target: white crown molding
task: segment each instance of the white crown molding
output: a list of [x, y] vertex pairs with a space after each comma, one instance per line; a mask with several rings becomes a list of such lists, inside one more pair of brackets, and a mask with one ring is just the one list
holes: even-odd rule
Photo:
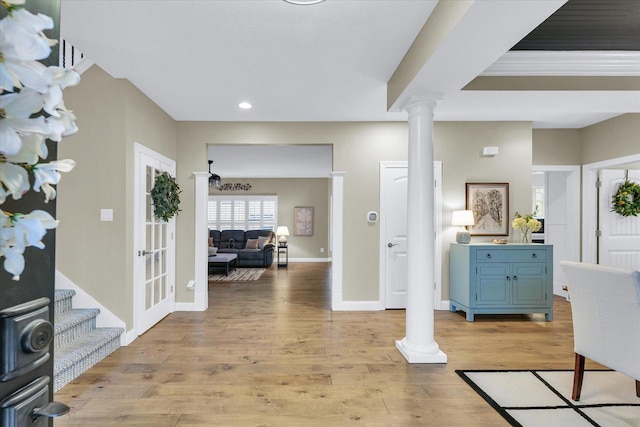
[[640, 76], [640, 52], [636, 51], [509, 51], [483, 72], [480, 76]]

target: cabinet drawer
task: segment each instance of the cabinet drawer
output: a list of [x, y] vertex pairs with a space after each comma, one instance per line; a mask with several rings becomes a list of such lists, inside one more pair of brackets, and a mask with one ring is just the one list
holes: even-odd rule
[[509, 250], [491, 249], [478, 249], [476, 254], [477, 262], [542, 262], [546, 261], [546, 249], [535, 249], [513, 249]]

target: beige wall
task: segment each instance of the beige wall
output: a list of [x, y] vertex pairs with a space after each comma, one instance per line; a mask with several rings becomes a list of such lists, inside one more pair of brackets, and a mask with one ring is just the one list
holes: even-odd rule
[[579, 129], [533, 129], [533, 165], [578, 165], [582, 164], [582, 149], [581, 134]]
[[[437, 122], [434, 129], [435, 147], [435, 159], [442, 161], [443, 177], [442, 199], [443, 245], [442, 285], [443, 299], [448, 299], [449, 285], [449, 244], [455, 241], [455, 234], [458, 228], [450, 226], [452, 210], [465, 209], [466, 182], [488, 182], [509, 183], [509, 204], [508, 229], [511, 234], [510, 221], [516, 211], [523, 213], [531, 211], [531, 183], [532, 137], [531, 122]], [[493, 157], [481, 157], [481, 151], [484, 146], [498, 146], [500, 155]], [[472, 241], [489, 241], [496, 236], [472, 236]]]
[[334, 170], [347, 172], [344, 179], [344, 275], [344, 300], [378, 300], [378, 259], [379, 229], [368, 225], [365, 214], [370, 210], [379, 210], [379, 161], [384, 160], [406, 160], [408, 135], [406, 123], [243, 123], [179, 122], [178, 127], [179, 150], [177, 154], [180, 171], [178, 181], [182, 189], [183, 211], [177, 221], [178, 245], [177, 273], [178, 299], [187, 302], [193, 296], [184, 290], [186, 283], [194, 278], [193, 265], [194, 247], [193, 236], [194, 218], [189, 212], [193, 209], [194, 197], [192, 171], [207, 171], [206, 144], [333, 144]]
[[582, 148], [583, 146], [582, 164], [587, 164], [636, 154], [640, 153], [640, 114], [627, 114], [581, 129]]
[[[227, 180], [223, 179], [223, 183], [230, 182], [249, 183], [252, 189], [241, 192], [209, 190], [210, 194], [215, 196], [236, 195], [278, 195], [278, 224], [287, 226], [291, 234], [288, 238], [289, 258], [329, 258], [329, 209], [330, 183], [329, 179], [258, 179], [254, 178], [248, 179], [236, 178]], [[294, 236], [294, 208], [299, 206], [314, 207], [313, 236]], [[322, 247], [325, 252], [320, 252]]]
[[[379, 209], [379, 161], [407, 160], [407, 123], [344, 123], [273, 123], [175, 122], [127, 81], [112, 78], [95, 65], [83, 75], [81, 85], [65, 90], [65, 103], [77, 113], [80, 132], [60, 143], [60, 158], [72, 157], [79, 164], [73, 172], [66, 175], [59, 186], [57, 264], [59, 270], [131, 325], [133, 314], [133, 253], [133, 143], [138, 142], [177, 161], [177, 178], [182, 190], [182, 211], [177, 218], [176, 300], [180, 302], [192, 302], [193, 296], [184, 287], [193, 278], [194, 236], [194, 171], [206, 172], [207, 144], [332, 144], [335, 171], [344, 171], [344, 298], [348, 301], [378, 300], [378, 263], [379, 227], [367, 224], [366, 211]], [[628, 114], [579, 131], [580, 141], [576, 140], [575, 131], [532, 131], [530, 123], [477, 122], [473, 123], [439, 122], [435, 124], [435, 159], [443, 161], [443, 298], [448, 296], [448, 247], [456, 232], [449, 224], [452, 210], [464, 208], [465, 182], [508, 182], [510, 186], [510, 219], [515, 211], [529, 212], [532, 163], [558, 161], [576, 164], [576, 146], [581, 145], [583, 163], [638, 153], [639, 114]], [[289, 206], [283, 208], [284, 216], [295, 205], [314, 205], [317, 215], [328, 208], [318, 208], [316, 198], [303, 199], [297, 193]], [[323, 257], [314, 251], [329, 245], [324, 242], [309, 240], [310, 246], [300, 246], [300, 257]], [[494, 158], [482, 158], [480, 152], [483, 146], [498, 146], [501, 154]], [[114, 222], [100, 222], [100, 208], [114, 209]], [[559, 149], [556, 145], [562, 141], [570, 145]]]
[[[65, 104], [76, 113], [79, 132], [65, 139], [59, 146], [59, 158], [73, 158], [77, 163], [76, 168], [65, 176], [58, 187], [58, 218], [61, 222], [57, 231], [56, 268], [127, 323], [127, 330], [133, 327], [133, 219], [133, 143], [138, 142], [170, 158], [175, 158], [176, 129], [174, 121], [127, 80], [114, 79], [95, 65], [83, 74], [79, 86], [65, 89]], [[99, 221], [102, 208], [114, 210], [114, 222]]]

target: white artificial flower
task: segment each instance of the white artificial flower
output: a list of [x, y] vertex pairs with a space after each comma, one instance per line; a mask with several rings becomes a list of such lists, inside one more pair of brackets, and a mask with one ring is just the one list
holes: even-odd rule
[[20, 60], [39, 60], [47, 58], [51, 52], [51, 41], [43, 34], [43, 30], [53, 28], [53, 20], [49, 17], [43, 14], [34, 15], [25, 9], [21, 8], [12, 12], [11, 14], [0, 21], [0, 49], [5, 59]]
[[42, 116], [31, 118], [31, 115], [41, 110], [42, 104], [42, 99], [38, 93], [30, 89], [24, 89], [18, 93], [7, 93], [0, 96], [0, 154], [12, 155], [16, 154], [20, 151], [22, 144], [20, 136], [35, 133], [47, 135], [51, 132], [51, 127]]
[[68, 136], [76, 133], [78, 129], [75, 122], [76, 117], [70, 110], [57, 109], [58, 117], [51, 117], [47, 118], [47, 122], [50, 126], [50, 132], [48, 136], [52, 141], [60, 142], [63, 136]]
[[33, 186], [34, 191], [40, 191], [41, 187], [45, 195], [45, 203], [56, 197], [56, 191], [50, 186], [57, 184], [60, 180], [61, 176], [59, 172], [69, 172], [75, 167], [75, 163], [72, 159], [56, 160], [46, 164], [37, 164], [32, 167], [35, 177], [35, 182]]
[[12, 280], [17, 281], [20, 279], [20, 274], [24, 271], [25, 263], [23, 253], [14, 247], [0, 247], [0, 255], [4, 256], [5, 259], [3, 265], [4, 269], [8, 272], [12, 274]]
[[56, 228], [57, 222], [47, 212], [40, 210], [35, 210], [28, 214], [14, 214], [11, 218], [11, 222], [13, 226], [13, 234], [12, 238], [13, 244], [19, 251], [24, 252], [25, 247], [32, 246], [41, 249], [45, 247], [41, 240], [46, 233], [46, 229]]
[[0, 163], [0, 182], [12, 196], [16, 200], [20, 199], [24, 193], [28, 191], [30, 186], [27, 172], [23, 167], [10, 163]]
[[11, 92], [15, 88], [30, 87], [43, 92], [50, 83], [51, 76], [44, 73], [47, 68], [36, 60], [48, 57], [51, 52], [52, 41], [46, 38], [41, 31], [53, 28], [53, 21], [48, 16], [40, 14], [34, 15], [23, 9], [18, 9], [0, 21], [0, 64], [0, 89]]
[[52, 66], [47, 68], [44, 72], [48, 86], [37, 91], [41, 93], [43, 109], [50, 115], [58, 118], [61, 110], [66, 110], [63, 103], [63, 97], [62, 90], [67, 87], [78, 84], [80, 77], [75, 70]]
[[10, 163], [23, 163], [33, 165], [37, 163], [40, 158], [45, 159], [48, 155], [48, 150], [45, 136], [41, 134], [33, 134], [27, 135], [21, 137], [22, 145], [21, 151], [14, 155], [5, 155], [6, 161]]
[[12, 92], [14, 87], [18, 88], [27, 87], [37, 90], [41, 92], [46, 91], [51, 81], [51, 75], [45, 74], [46, 68], [41, 62], [34, 61], [6, 60], [0, 63], [0, 89]]
[[23, 254], [26, 247], [33, 246], [42, 249], [44, 245], [41, 240], [46, 233], [46, 229], [51, 229], [57, 227], [57, 221], [46, 212], [41, 210], [36, 210], [26, 215], [18, 214], [7, 216], [5, 212], [0, 211], [0, 254], [5, 257], [4, 265], [4, 269], [13, 275], [13, 280], [19, 280], [20, 275], [24, 269], [24, 258]]
[[0, 185], [0, 205], [5, 203], [8, 193]]
[[73, 69], [69, 68], [64, 68], [57, 66], [50, 66], [47, 68], [47, 72], [51, 77], [52, 85], [58, 85], [62, 90], [70, 86], [76, 86], [80, 81], [80, 74]]

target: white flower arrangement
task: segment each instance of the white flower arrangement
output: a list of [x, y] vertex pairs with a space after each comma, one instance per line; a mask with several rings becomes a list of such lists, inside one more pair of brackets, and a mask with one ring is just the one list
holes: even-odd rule
[[[64, 107], [62, 89], [79, 83], [80, 77], [75, 71], [55, 66], [46, 66], [39, 62], [51, 55], [51, 47], [57, 43], [47, 38], [42, 31], [53, 28], [53, 19], [43, 14], [34, 15], [20, 6], [24, 4], [24, 0], [0, 0], [0, 5], [7, 10], [7, 15], [0, 21], [0, 258], [4, 258], [3, 267], [18, 281], [25, 267], [24, 252], [27, 247], [45, 248], [41, 240], [48, 230], [57, 227], [57, 222], [47, 211], [35, 210], [27, 214], [6, 212], [1, 207], [9, 196], [18, 201], [30, 189], [43, 193], [45, 203], [57, 197], [53, 186], [61, 180], [60, 172], [68, 172], [75, 166], [75, 162], [69, 159], [40, 163], [48, 154], [46, 139], [60, 143], [62, 137], [76, 133], [75, 115]], [[33, 185], [28, 177], [33, 174]]]

